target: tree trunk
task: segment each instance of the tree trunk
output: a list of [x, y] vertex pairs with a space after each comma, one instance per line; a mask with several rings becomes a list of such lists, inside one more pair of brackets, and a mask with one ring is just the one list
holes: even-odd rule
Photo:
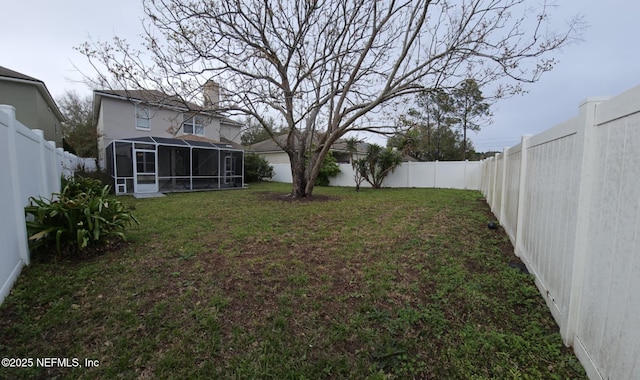
[[318, 176], [318, 171], [317, 171], [313, 168], [311, 168], [306, 179], [305, 196], [309, 197], [312, 196], [312, 195], [315, 185], [316, 180]]
[[293, 176], [292, 187], [291, 198], [303, 198], [311, 195], [306, 193], [306, 180], [302, 174], [302, 176], [298, 173], [292, 172]]
[[463, 155], [462, 160], [464, 161], [466, 158], [467, 148], [466, 144], [467, 144], [466, 140], [467, 136], [467, 130], [466, 121], [465, 124], [463, 127]]
[[312, 195], [307, 193], [306, 165], [304, 157], [300, 158], [298, 154], [290, 155], [291, 168], [292, 180], [292, 187], [291, 198], [300, 198]]
[[324, 149], [319, 152], [315, 152], [312, 156], [314, 160], [311, 160], [310, 165], [313, 165], [309, 169], [309, 174], [307, 178], [306, 191], [307, 196], [311, 196], [313, 192], [317, 178], [318, 178], [322, 164], [322, 162], [328, 152], [328, 149]]

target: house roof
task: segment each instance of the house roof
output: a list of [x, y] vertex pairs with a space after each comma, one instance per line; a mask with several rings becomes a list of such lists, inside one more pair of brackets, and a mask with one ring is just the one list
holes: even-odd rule
[[[248, 149], [254, 152], [260, 153], [277, 152], [282, 152], [282, 149], [278, 145], [273, 139], [268, 139], [263, 141], [256, 143], [248, 147]], [[332, 146], [332, 151], [339, 152], [348, 153], [347, 145], [347, 141], [339, 138]], [[364, 143], [358, 143], [356, 147], [356, 152], [365, 152], [368, 144]], [[283, 146], [286, 142], [287, 135], [280, 135], [275, 137]]]
[[95, 90], [94, 93], [96, 94], [118, 98], [126, 100], [136, 100], [153, 105], [176, 108], [179, 108], [183, 110], [200, 110], [202, 107], [194, 103], [186, 101], [178, 97], [165, 94], [157, 90], [106, 90]]
[[[281, 152], [282, 150], [278, 145], [273, 139], [268, 139], [251, 145], [247, 148], [254, 152], [263, 152], [261, 153], [270, 152]], [[285, 144], [287, 135], [280, 135], [275, 137], [281, 144]]]
[[60, 121], [66, 121], [66, 119], [59, 108], [43, 81], [16, 71], [0, 66], [0, 80], [11, 81], [21, 83], [26, 83], [34, 85], [38, 90], [51, 110]]
[[0, 66], [0, 77], [3, 77], [19, 79], [37, 82], [41, 82], [42, 83], [43, 82], [37, 79], [18, 72], [9, 69], [5, 67]]
[[173, 109], [182, 112], [191, 111], [208, 114], [220, 118], [222, 123], [238, 126], [242, 126], [242, 124], [226, 117], [210, 109], [206, 109], [202, 106], [192, 102], [187, 101], [179, 97], [169, 95], [157, 90], [110, 90], [103, 89], [99, 90], [94, 90], [94, 117], [97, 117], [102, 97], [107, 97], [131, 101], [138, 101], [156, 107]]

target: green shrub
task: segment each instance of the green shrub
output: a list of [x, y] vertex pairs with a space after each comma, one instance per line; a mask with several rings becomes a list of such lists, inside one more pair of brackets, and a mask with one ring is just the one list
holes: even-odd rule
[[70, 178], [63, 178], [61, 182], [61, 194], [69, 198], [73, 198], [77, 196], [82, 193], [87, 193], [100, 194], [104, 186], [100, 180], [94, 178], [75, 176]]
[[31, 250], [51, 256], [73, 256], [85, 254], [88, 249], [102, 246], [115, 240], [125, 238], [124, 229], [133, 223], [138, 223], [128, 208], [110, 194], [110, 186], [100, 186], [100, 181], [84, 178], [72, 178], [65, 183], [61, 193], [54, 195], [52, 200], [30, 197], [30, 205], [24, 208], [27, 215], [27, 229]]
[[336, 159], [333, 154], [330, 150], [324, 158], [317, 178], [315, 184], [318, 186], [329, 186], [330, 182], [330, 177], [335, 177], [340, 173], [340, 169]]
[[376, 189], [381, 188], [383, 180], [399, 166], [402, 164], [402, 155], [398, 152], [389, 147], [385, 148], [376, 144], [370, 144], [367, 149], [366, 157], [359, 159], [354, 166], [356, 166], [360, 176], [369, 183]]
[[244, 174], [245, 182], [257, 182], [272, 178], [274, 174], [274, 170], [272, 166], [265, 159], [254, 153], [246, 153], [244, 159]]
[[99, 169], [94, 171], [87, 171], [82, 168], [80, 168], [75, 171], [74, 176], [76, 178], [82, 178], [80, 179], [91, 178], [100, 181], [101, 186], [107, 185], [111, 185], [111, 193], [114, 193], [113, 189], [114, 181], [110, 174], [104, 170]]

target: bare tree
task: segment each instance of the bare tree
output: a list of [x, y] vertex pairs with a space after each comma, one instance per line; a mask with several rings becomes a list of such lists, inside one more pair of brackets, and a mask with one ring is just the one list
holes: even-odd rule
[[146, 17], [143, 48], [132, 49], [125, 40], [117, 38], [111, 43], [86, 43], [79, 47], [105, 80], [124, 88], [154, 88], [185, 99], [185, 105], [194, 98], [207, 80], [221, 84], [224, 99], [219, 104], [219, 111], [238, 112], [255, 117], [273, 138], [267, 115], [276, 114], [284, 120], [287, 138], [280, 146], [290, 157], [293, 178], [292, 197], [310, 196], [323, 159], [335, 141], [349, 131], [387, 132], [383, 108], [408, 95], [423, 91], [454, 87], [461, 80], [472, 78], [480, 85], [497, 82], [497, 96], [505, 96], [522, 91], [521, 84], [536, 82], [543, 73], [552, 69], [556, 61], [549, 55], [578, 37], [579, 18], [571, 19], [560, 32], [550, 32], [549, 5], [543, 0], [538, 8], [527, 8], [524, 0], [245, 0], [209, 1], [183, 0], [143, 0]]
[[61, 111], [67, 120], [62, 124], [65, 143], [72, 147], [76, 154], [82, 157], [98, 157], [97, 147], [98, 133], [93, 118], [93, 102], [91, 96], [81, 97], [75, 92], [71, 91], [67, 91], [56, 100], [60, 107]]

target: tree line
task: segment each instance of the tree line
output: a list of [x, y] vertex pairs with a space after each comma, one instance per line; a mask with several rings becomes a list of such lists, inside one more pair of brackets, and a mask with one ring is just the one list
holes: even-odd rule
[[475, 159], [475, 153], [472, 143], [468, 137], [468, 131], [476, 132], [489, 123], [491, 118], [490, 101], [485, 99], [477, 82], [472, 79], [467, 79], [451, 90], [440, 89], [436, 91], [426, 91], [418, 94], [415, 99], [415, 107], [410, 108], [408, 112], [400, 117], [397, 123], [398, 132], [389, 138], [388, 145], [397, 148], [404, 154], [418, 161], [455, 160]]

